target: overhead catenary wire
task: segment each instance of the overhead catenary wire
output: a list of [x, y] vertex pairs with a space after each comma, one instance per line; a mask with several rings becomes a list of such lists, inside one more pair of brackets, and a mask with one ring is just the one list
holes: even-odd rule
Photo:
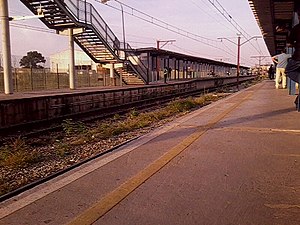
[[[239, 32], [246, 38], [250, 38], [251, 36], [236, 22], [233, 18], [225, 9], [219, 2], [218, 0], [208, 0], [208, 2], [209, 2], [213, 5], [215, 9], [220, 12], [227, 21], [232, 24], [235, 29]], [[247, 37], [243, 34], [245, 33], [248, 37]]]
[[[40, 32], [55, 34], [56, 34], [56, 32], [43, 28], [34, 26], [21, 24], [15, 23], [10, 25], [12, 26], [12, 27], [29, 30]], [[194, 54], [201, 55], [202, 53], [190, 50], [185, 49], [178, 46], [174, 44], [173, 45], [174, 47], [185, 52], [190, 54]], [[136, 44], [140, 44], [149, 45], [154, 44], [149, 42], [131, 41], [129, 40], [130, 43]], [[224, 45], [228, 50], [232, 52], [232, 57], [234, 53], [228, 46]], [[214, 57], [212, 56], [205, 56], [208, 57]], [[244, 57], [243, 59], [246, 61], [247, 61]]]
[[[246, 32], [247, 36], [248, 34], [250, 39], [250, 36], [238, 23], [236, 23], [232, 17], [219, 2], [216, 1], [220, 6], [222, 10], [218, 9], [215, 4], [211, 4], [213, 5], [215, 9], [217, 9], [220, 14], [215, 14], [221, 17], [221, 13], [223, 17], [225, 12], [226, 12], [228, 16], [228, 17], [226, 17], [226, 20], [229, 22], [233, 21], [237, 24], [230, 23], [234, 26], [234, 28], [240, 33], [242, 32], [240, 31], [242, 30]], [[258, 50], [252, 43], [250, 43], [254, 48], [256, 51], [261, 52], [262, 52], [260, 47], [257, 42], [256, 42], [258, 46]], [[249, 62], [249, 60], [243, 57], [240, 58], [247, 62], [253, 64], [254, 62], [251, 58]], [[234, 53], [233, 52], [230, 48], [226, 46], [224, 42], [222, 42], [225, 48], [227, 48], [230, 52]], [[205, 5], [209, 7], [206, 0], [201, 0]], [[209, 15], [210, 15], [205, 10], [204, 12]], [[217, 22], [221, 24], [220, 22], [217, 21], [217, 19], [215, 19]], [[214, 0], [213, 2], [209, 1], [210, 3], [214, 3]], [[190, 0], [193, 2], [194, 4], [194, 0]], [[229, 16], [230, 20], [228, 20], [228, 18]], [[222, 24], [222, 25], [226, 26], [223, 23]], [[241, 30], [237, 28], [240, 27]], [[215, 17], [210, 16], [213, 18]], [[199, 7], [198, 7], [198, 8], [202, 9]], [[230, 30], [234, 31], [231, 29], [230, 29]], [[230, 38], [225, 38], [228, 39]], [[223, 9], [223, 13], [222, 11]], [[235, 36], [234, 38], [236, 38]]]
[[[244, 34], [240, 31], [242, 30], [243, 31], [249, 36], [248, 38], [251, 38], [250, 34], [247, 33], [233, 18], [218, 1], [216, 1], [220, 6], [224, 12], [226, 12], [230, 20], [228, 20], [227, 16], [226, 18], [228, 22], [234, 21], [235, 24], [232, 24], [236, 30], [233, 30], [231, 28], [229, 29], [235, 32], [237, 30], [239, 33]], [[257, 39], [255, 39], [257, 46], [257, 48], [250, 42], [253, 48], [261, 54], [262, 52], [261, 48], [258, 42], [257, 43]], [[253, 63], [255, 63], [253, 59], [247, 59], [243, 57], [240, 58], [249, 63], [255, 64]], [[215, 14], [221, 17], [226, 15], [216, 8], [216, 5], [214, 4], [212, 4], [214, 7], [216, 9], [221, 13], [219, 14], [220, 13]], [[206, 0], [200, 0], [207, 6], [209, 6]], [[225, 47], [232, 52], [234, 52], [223, 43], [225, 42], [222, 42], [224, 46]], [[221, 23], [216, 19], [214, 20], [225, 26], [223, 23]], [[207, 13], [207, 11], [201, 10], [204, 11], [206, 14], [211, 15]], [[194, 0], [190, 0], [193, 2], [194, 4]], [[245, 35], [244, 37], [247, 39], [247, 37]], [[213, 16], [210, 17], [214, 18]], [[241, 30], [238, 29], [239, 27]], [[201, 9], [202, 8], [198, 7], [199, 8]], [[227, 28], [229, 27], [227, 26], [226, 26]], [[229, 39], [229, 38], [230, 37], [226, 38]], [[209, 1], [210, 2], [211, 4], [211, 1]], [[234, 38], [236, 38], [235, 36]], [[214, 3], [214, 0], [213, 2]]]
[[[204, 9], [200, 7], [200, 5], [193, 0], [191, 0], [192, 3], [204, 13], [210, 17], [214, 19], [214, 21], [215, 21], [220, 24], [224, 26], [230, 30], [234, 32], [237, 30], [234, 30], [230, 27], [225, 24], [220, 22], [217, 18], [208, 13], [208, 11], [206, 10], [202, 10]], [[235, 54], [235, 52], [233, 52], [233, 50], [226, 45], [225, 44], [223, 41], [222, 43], [226, 49], [228, 49], [231, 53]], [[250, 61], [247, 59], [243, 57], [240, 58], [249, 63], [254, 63], [254, 62], [251, 58]], [[202, 3], [206, 5], [205, 6], [209, 7], [209, 6], [206, 0], [201, 0]], [[260, 53], [261, 51], [261, 49], [258, 43], [256, 42], [258, 46]], [[220, 14], [215, 14], [217, 15], [221, 17]]]
[[[175, 32], [178, 34], [207, 45], [218, 49], [227, 53], [227, 54], [231, 54], [229, 52], [223, 49], [216, 46], [217, 41], [212, 39], [201, 36], [182, 29], [165, 22], [161, 20], [151, 16], [141, 11], [136, 9], [116, 0], [116, 2], [118, 2], [126, 7], [131, 9], [131, 13], [130, 14], [143, 20], [149, 22], [153, 23], [157, 26], [159, 26], [173, 32]], [[37, 31], [48, 33], [52, 33], [54, 34], [56, 33], [42, 28], [26, 25], [15, 24], [11, 26], [13, 27]], [[134, 12], [138, 12], [141, 15], [152, 18], [151, 19], [151, 21], [148, 20], [142, 17], [143, 16], [134, 15]], [[119, 9], [112, 6], [111, 7], [116, 9], [119, 10]], [[95, 1], [99, 2], [99, 0], [95, 0]], [[129, 14], [129, 11], [125, 13]], [[162, 25], [166, 26], [167, 27], [163, 27]], [[142, 44], [147, 44], [145, 43], [139, 43]], [[162, 24], [158, 24], [158, 22], [160, 23]]]
[[56, 32], [54, 31], [49, 30], [41, 27], [37, 27], [35, 26], [22, 24], [16, 23], [11, 23], [10, 26], [12, 27], [24, 29], [35, 31], [37, 31], [47, 33], [56, 34]]
[[[152, 41], [154, 42], [149, 43], [151, 42], [147, 42], [152, 45], [153, 44], [155, 44], [156, 39], [152, 37], [147, 36], [143, 36], [132, 34], [126, 34], [126, 36], [133, 38], [144, 39], [142, 40], [147, 39]], [[120, 35], [121, 35], [121, 33], [116, 31], [115, 34]], [[128, 42], [132, 43], [133, 42], [128, 40]]]
[[[123, 6], [123, 12], [126, 14], [134, 17], [161, 28], [172, 32], [195, 41], [220, 50], [232, 56], [236, 56], [222, 48], [218, 47], [219, 41], [218, 41], [214, 39], [204, 37], [197, 34], [192, 33], [181, 28], [175, 26], [156, 18], [155, 17], [141, 11], [121, 2], [117, 0], [114, 0]], [[112, 5], [106, 4], [105, 5], [107, 6], [118, 11], [122, 11], [122, 10]], [[93, 0], [95, 1], [102, 4], [100, 0]], [[130, 9], [130, 11], [127, 10]]]
[[255, 40], [257, 45], [259, 49], [259, 53], [262, 54], [262, 51], [260, 46], [257, 41], [258, 40]]
[[[149, 23], [151, 23], [157, 26], [178, 34], [182, 36], [186, 37], [190, 39], [204, 44], [209, 46], [220, 50], [232, 56], [234, 56], [235, 55], [231, 52], [230, 52], [225, 49], [219, 47], [216, 45], [220, 42], [219, 41], [196, 34], [165, 22], [152, 16], [125, 4], [117, 0], [114, 1], [118, 2], [131, 10], [130, 11], [129, 13], [126, 9], [125, 13], [135, 17]], [[32, 26], [30, 25], [12, 24], [13, 27], [31, 30], [55, 34], [55, 32], [54, 31], [50, 31], [46, 29], [41, 28]], [[108, 5], [108, 6], [117, 10], [120, 11], [120, 9], [110, 5]], [[142, 44], [151, 44], [149, 43], [139, 43]], [[95, 0], [96, 2], [100, 2], [99, 0]]]
[[[206, 0], [209, 2], [215, 7], [227, 21], [239, 32], [242, 36], [248, 40], [250, 37], [251, 39], [251, 35], [247, 33], [247, 31], [240, 26], [233, 18], [225, 9], [219, 2], [218, 0]], [[256, 49], [259, 54], [262, 54], [261, 49], [257, 49], [253, 44], [253, 43], [250, 42], [251, 45]]]
[[[161, 23], [160, 26], [165, 25], [169, 30], [173, 29], [188, 35], [194, 36], [200, 39], [216, 43], [217, 41], [213, 39], [202, 36], [183, 29], [166, 22], [152, 16], [133, 7], [121, 2], [117, 0], [114, 1], [117, 2], [123, 6], [124, 6], [129, 9], [130, 9], [130, 12], [125, 11], [127, 12], [126, 13], [132, 16], [138, 17], [148, 22], [151, 22], [156, 25], [156, 24]], [[104, 4], [119, 11], [121, 11], [121, 9], [120, 9], [108, 4]], [[93, 0], [95, 1], [102, 4], [100, 0]], [[135, 12], [141, 15], [142, 16], [135, 15]], [[143, 16], [147, 17], [145, 18], [141, 17]]]
[[[244, 57], [241, 56], [241, 60], [242, 58], [245, 62], [250, 63], [254, 63], [254, 60], [252, 59], [250, 59], [250, 61]], [[221, 42], [224, 46], [226, 48], [231, 52], [234, 54], [234, 51], [226, 45], [225, 44], [222, 40]]]
[[[197, 55], [197, 56], [202, 55], [204, 54], [196, 51], [191, 50], [187, 50], [186, 48], [179, 47], [178, 45], [174, 44], [172, 44], [172, 46], [188, 54]], [[215, 56], [213, 56], [206, 55], [202, 57], [212, 58]]]
[[[208, 13], [207, 10], [205, 10], [197, 3], [193, 0], [191, 0], [192, 3], [204, 13], [213, 19], [218, 23], [224, 26], [230, 30], [234, 32], [236, 31], [234, 30], [230, 27], [226, 25], [227, 24], [221, 22], [215, 17]], [[202, 3], [206, 5], [207, 6], [209, 6], [206, 1], [202, 0]]]

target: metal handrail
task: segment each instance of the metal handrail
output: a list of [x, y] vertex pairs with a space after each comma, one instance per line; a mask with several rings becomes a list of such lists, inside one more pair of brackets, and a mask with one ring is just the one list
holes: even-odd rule
[[134, 53], [134, 51], [128, 43], [126, 45], [126, 52], [127, 56], [132, 56], [127, 60], [131, 60], [130, 61], [136, 69], [141, 76], [143, 76], [144, 81], [148, 82], [147, 81], [148, 68], [145, 65]]
[[78, 22], [91, 25], [98, 33], [104, 39], [111, 49], [115, 50], [119, 50], [120, 48], [120, 42], [109, 27], [108, 26], [104, 20], [93, 6], [93, 5], [85, 1], [79, 0], [64, 0], [64, 4], [69, 11], [76, 18]]
[[[91, 25], [106, 42], [112, 50], [120, 51], [120, 42], [97, 11], [92, 4], [82, 0], [64, 0], [64, 4], [69, 11], [76, 18], [78, 22]], [[147, 79], [148, 69], [137, 57], [132, 51], [126, 51], [127, 50], [133, 50], [130, 45], [126, 42], [126, 49], [123, 50], [130, 56], [131, 65], [146, 82]]]

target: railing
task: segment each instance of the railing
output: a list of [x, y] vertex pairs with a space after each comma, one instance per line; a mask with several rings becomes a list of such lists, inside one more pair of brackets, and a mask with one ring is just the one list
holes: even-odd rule
[[[13, 84], [14, 88], [14, 92], [23, 92], [45, 90], [49, 90], [69, 88], [69, 73], [60, 71], [58, 68], [57, 71], [52, 71], [49, 69], [37, 69], [17, 68], [13, 68], [12, 71]], [[76, 85], [78, 88], [83, 87], [100, 87], [113, 85], [110, 80], [109, 75], [110, 74], [104, 73], [99, 74], [92, 70], [75, 70], [76, 81], [77, 79]], [[3, 72], [0, 68], [0, 93], [4, 92]], [[118, 85], [119, 81], [116, 82]]]
[[[112, 50], [120, 52], [121, 44], [120, 42], [106, 23], [93, 6], [93, 5], [85, 1], [79, 0], [65, 0], [64, 2], [68, 9], [74, 16], [78, 22], [91, 25], [97, 32], [106, 42]], [[147, 82], [147, 78], [148, 70], [146, 66], [141, 62], [133, 52], [133, 50], [130, 45], [126, 43], [126, 47], [125, 51], [130, 58], [130, 64], [134, 71], [138, 73], [142, 78], [143, 80]], [[120, 58], [120, 55], [117, 56]]]
[[97, 34], [101, 36], [106, 42], [112, 50], [119, 50], [120, 48], [120, 42], [109, 27], [108, 26], [104, 20], [93, 6], [93, 5], [85, 1], [79, 0], [65, 0], [64, 2], [66, 7], [70, 13], [74, 16], [79, 23], [82, 23], [90, 25], [97, 31]]
[[129, 44], [127, 42], [126, 47], [126, 51], [127, 57], [130, 62], [132, 65], [133, 68], [137, 70], [136, 72], [141, 75], [143, 80], [146, 82], [148, 82], [148, 70], [147, 68], [141, 60], [134, 54], [133, 50]]

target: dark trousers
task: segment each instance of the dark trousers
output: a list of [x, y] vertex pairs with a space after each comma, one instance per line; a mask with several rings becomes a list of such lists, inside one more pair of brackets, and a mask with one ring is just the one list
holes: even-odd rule
[[168, 82], [167, 81], [167, 74], [164, 74], [164, 83]]

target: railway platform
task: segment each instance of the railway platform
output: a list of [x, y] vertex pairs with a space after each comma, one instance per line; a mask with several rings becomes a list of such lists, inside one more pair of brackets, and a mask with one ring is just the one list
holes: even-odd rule
[[96, 159], [76, 169], [0, 204], [0, 225], [15, 225], [66, 224], [73, 225], [95, 224], [116, 225], [150, 224], [225, 225], [232, 224], [253, 225], [300, 225], [300, 117], [293, 104], [295, 96], [289, 96], [284, 89], [275, 89], [272, 81], [266, 81], [241, 91], [178, 119], [146, 135], [123, 146], [114, 152]]
[[[25, 127], [32, 127], [36, 124], [41, 125], [41, 124], [60, 123], [65, 119], [85, 119], [94, 116], [103, 116], [109, 114], [131, 109], [131, 108], [145, 106], [151, 104], [156, 104], [163, 101], [171, 100], [177, 97], [189, 96], [217, 88], [236, 85], [237, 79], [234, 75], [227, 77], [221, 77], [215, 78], [209, 77], [186, 80], [174, 81], [170, 81], [166, 84], [159, 82], [152, 83], [149, 85], [130, 85], [121, 87], [117, 86], [93, 88], [82, 88], [74, 90], [62, 89], [64, 90], [54, 90], [27, 92], [17, 93], [13, 95], [8, 95], [0, 94], [0, 133], [6, 133], [7, 129], [16, 130], [21, 130]], [[239, 79], [240, 83], [247, 82], [257, 79], [257, 75], [250, 75], [248, 76], [241, 76]]]
[[[10, 100], [25, 99], [38, 97], [53, 96], [61, 95], [85, 93], [99, 91], [107, 91], [119, 89], [123, 88], [124, 87], [116, 86], [100, 86], [98, 87], [82, 87], [72, 90], [68, 89], [70, 88], [58, 89], [43, 90], [37, 91], [15, 92], [15, 93], [11, 95], [7, 95], [3, 93], [0, 93], [0, 101]], [[127, 85], [126, 88], [131, 87], [137, 87], [137, 85], [133, 86], [134, 85]]]
[[[127, 85], [121, 86], [117, 85], [115, 86], [108, 86], [86, 87], [80, 87], [73, 90], [72, 90], [68, 88], [56, 89], [42, 90], [32, 91], [14, 92], [14, 94], [9, 95], [2, 93], [0, 93], [0, 103], [3, 101], [10, 100], [27, 99], [32, 98], [45, 97], [61, 95], [76, 94], [83, 94], [92, 92], [103, 91], [111, 91], [115, 90], [132, 88], [145, 87], [145, 85]], [[189, 80], [180, 79], [182, 80], [177, 80], [167, 81], [167, 84], [179, 84], [183, 82]], [[161, 81], [150, 82], [149, 85], [166, 85], [163, 81], [159, 80]]]

